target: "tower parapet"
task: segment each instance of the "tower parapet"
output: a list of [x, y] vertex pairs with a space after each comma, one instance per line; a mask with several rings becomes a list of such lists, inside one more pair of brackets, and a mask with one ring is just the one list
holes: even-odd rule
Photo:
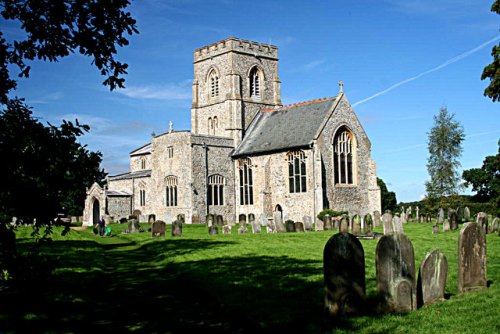
[[278, 49], [275, 45], [259, 43], [252, 41], [240, 39], [234, 37], [230, 37], [226, 39], [194, 50], [194, 63], [229, 52], [234, 52], [252, 55], [256, 57], [268, 58], [278, 60]]

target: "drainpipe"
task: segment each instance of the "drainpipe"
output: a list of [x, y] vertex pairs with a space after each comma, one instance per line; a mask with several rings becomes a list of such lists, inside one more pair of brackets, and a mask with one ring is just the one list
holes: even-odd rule
[[316, 224], [316, 195], [315, 197], [316, 187], [315, 168], [315, 162], [314, 147], [314, 143], [313, 141], [310, 145], [310, 146], [312, 153], [312, 161], [313, 181], [313, 223]]

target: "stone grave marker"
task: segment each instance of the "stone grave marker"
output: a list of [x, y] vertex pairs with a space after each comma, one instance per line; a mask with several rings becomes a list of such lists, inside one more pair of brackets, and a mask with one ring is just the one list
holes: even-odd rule
[[248, 232], [248, 228], [246, 226], [242, 225], [238, 228], [238, 234], [247, 234]]
[[211, 226], [209, 226], [208, 229], [209, 235], [217, 235], [218, 233], [218, 227], [215, 225]]
[[365, 215], [364, 220], [364, 234], [368, 234], [372, 232], [373, 228], [373, 223], [371, 215], [369, 213]]
[[217, 227], [221, 227], [225, 225], [224, 223], [224, 219], [222, 215], [216, 215], [215, 220], [215, 224]]
[[301, 222], [295, 222], [295, 231], [298, 232], [305, 232], [304, 224]]
[[323, 221], [318, 219], [315, 224], [315, 230], [318, 231], [323, 231], [324, 229], [324, 223]]
[[443, 253], [437, 248], [426, 254], [420, 266], [417, 282], [417, 306], [420, 307], [444, 300], [444, 296], [448, 267], [447, 259]]
[[469, 208], [466, 206], [465, 208], [464, 206], [464, 211], [463, 218], [464, 222], [470, 222], [470, 218], [471, 216]]
[[375, 210], [373, 216], [374, 220], [373, 218], [374, 222], [374, 226], [376, 227], [379, 227], [381, 223], [381, 215], [379, 211], [377, 210], [376, 212]]
[[185, 215], [183, 214], [178, 214], [177, 216], [177, 220], [183, 224], [185, 223]]
[[361, 218], [357, 213], [352, 219], [352, 234], [356, 235], [360, 235], [361, 233]]
[[343, 215], [340, 221], [339, 226], [339, 232], [347, 233], [349, 228], [349, 218], [347, 215]]
[[415, 210], [416, 210], [416, 216], [414, 216], [418, 219], [420, 216], [419, 211], [419, 207], [417, 206]]
[[285, 223], [286, 232], [296, 232], [295, 228], [295, 224], [294, 221], [290, 220], [287, 220]]
[[400, 220], [402, 224], [406, 224], [407, 222], [407, 217], [405, 213], [406, 212], [402, 212], [400, 216]]
[[253, 225], [255, 222], [255, 215], [252, 213], [248, 215], [248, 223], [253, 226]]
[[[260, 222], [254, 221], [256, 220], [250, 220], [250, 224], [252, 228], [253, 233], [256, 234], [261, 233], [261, 226]], [[250, 215], [249, 216], [250, 218]]]
[[223, 234], [230, 234], [228, 235], [232, 234], [231, 231], [232, 233], [231, 229], [231, 226], [227, 225], [223, 225], [223, 230], [222, 228]]
[[197, 214], [193, 214], [192, 217], [192, 224], [200, 224], [200, 216]]
[[443, 224], [444, 220], [444, 210], [443, 208], [439, 208], [438, 215], [438, 224]]
[[452, 230], [457, 230], [458, 228], [458, 215], [456, 210], [450, 209], [448, 212], [448, 219], [451, 231]]
[[244, 214], [240, 214], [239, 217], [239, 224], [242, 226], [246, 224], [246, 215]]
[[444, 220], [442, 226], [443, 232], [449, 231], [450, 229], [450, 224], [448, 220]]
[[266, 226], [266, 232], [269, 233], [276, 233], [277, 231], [276, 232], [276, 227], [273, 220], [268, 220], [268, 222]]
[[312, 231], [312, 219], [311, 217], [306, 215], [307, 216], [303, 216], [303, 220], [304, 226], [305, 231], [309, 232]]
[[499, 218], [494, 218], [491, 225], [491, 233], [495, 233], [495, 232], [499, 231]]
[[389, 212], [385, 212], [382, 216], [383, 227], [383, 231], [384, 235], [386, 235], [394, 232], [392, 221], [392, 214]]
[[332, 217], [328, 214], [324, 216], [324, 230], [332, 230], [333, 226], [332, 225]]
[[435, 234], [439, 233], [439, 226], [436, 224], [432, 226], [432, 233]]
[[324, 283], [325, 287], [325, 307], [328, 313], [333, 316], [362, 313], [365, 307], [365, 267], [364, 250], [359, 240], [351, 234], [347, 233], [337, 233], [330, 238], [325, 246], [323, 254]]
[[285, 226], [284, 226], [281, 212], [275, 212], [273, 217], [274, 219], [275, 230], [278, 232], [285, 232]]
[[156, 220], [156, 215], [152, 214], [151, 213], [148, 217], [148, 222], [149, 224], [153, 224]]
[[457, 220], [458, 224], [462, 224], [463, 222], [463, 207], [458, 207], [456, 211], [457, 213]]
[[458, 243], [458, 289], [460, 293], [487, 288], [486, 260], [486, 237], [484, 229], [479, 226], [479, 224], [472, 222], [464, 224], [460, 232]]
[[173, 237], [182, 236], [182, 229], [183, 223], [179, 221], [177, 220], [173, 222], [172, 223], [172, 235]]
[[483, 212], [480, 212], [477, 214], [476, 223], [483, 228], [486, 233], [488, 233], [488, 219], [487, 214]]
[[393, 218], [392, 222], [393, 226], [393, 231], [397, 233], [404, 233], [403, 226], [401, 220], [401, 218], [396, 214]]
[[210, 227], [216, 225], [214, 224], [215, 222], [215, 218], [213, 214], [208, 214], [206, 217], [207, 226]]
[[152, 237], [154, 238], [161, 237], [165, 237], [166, 227], [166, 223], [162, 221], [159, 220], [152, 223], [151, 226]]
[[138, 223], [137, 219], [129, 219], [128, 222], [128, 228], [123, 232], [128, 233], [136, 233], [145, 231], [140, 227], [139, 221]]
[[268, 219], [265, 213], [261, 213], [259, 217], [259, 223], [261, 227], [264, 226], [264, 227], [268, 225]]
[[416, 284], [414, 250], [411, 242], [406, 235], [399, 233], [393, 233], [382, 236], [376, 247], [376, 266], [377, 288], [378, 292], [385, 302], [385, 310], [401, 313], [408, 312], [416, 309], [416, 292], [415, 288]]

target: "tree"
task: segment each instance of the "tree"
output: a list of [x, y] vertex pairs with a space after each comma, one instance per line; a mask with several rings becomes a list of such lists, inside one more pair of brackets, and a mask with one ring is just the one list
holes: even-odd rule
[[427, 193], [427, 197], [439, 199], [443, 197], [457, 194], [461, 186], [459, 174], [457, 169], [461, 166], [459, 159], [462, 152], [462, 142], [465, 137], [463, 128], [459, 122], [454, 119], [454, 114], [450, 114], [446, 108], [442, 107], [437, 116], [434, 116], [434, 125], [428, 134], [428, 147], [429, 153], [427, 169], [431, 179], [425, 183]]
[[[490, 79], [490, 84], [486, 88], [484, 92], [484, 96], [491, 98], [495, 102], [500, 100], [500, 43], [494, 46], [491, 53], [493, 57], [493, 62], [485, 67], [481, 76], [481, 80]], [[500, 14], [500, 0], [497, 0], [492, 4], [491, 11]]]
[[382, 179], [377, 177], [377, 183], [380, 188], [381, 192], [381, 200], [382, 212], [384, 212], [387, 210], [395, 211], [397, 208], [397, 204], [396, 195], [393, 191], [388, 191], [387, 187], [385, 183]]
[[485, 157], [481, 168], [474, 168], [463, 171], [462, 177], [465, 181], [465, 186], [472, 186], [472, 190], [477, 193], [474, 199], [484, 202], [489, 202], [487, 201], [495, 202], [494, 204], [499, 212], [500, 207], [500, 139], [498, 143], [499, 147], [497, 155]]

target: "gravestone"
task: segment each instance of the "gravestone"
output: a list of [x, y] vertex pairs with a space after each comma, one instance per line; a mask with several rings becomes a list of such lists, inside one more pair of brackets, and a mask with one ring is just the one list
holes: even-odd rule
[[208, 214], [206, 217], [207, 226], [210, 227], [215, 225], [215, 218], [213, 214]]
[[259, 217], [259, 223], [261, 227], [264, 226], [264, 227], [267, 226], [268, 222], [268, 219], [265, 213], [261, 213], [261, 215]]
[[465, 208], [464, 206], [464, 211], [463, 218], [464, 222], [470, 222], [470, 216], [471, 216], [469, 208], [466, 206]]
[[223, 225], [223, 234], [228, 234], [230, 235], [232, 231], [231, 230], [231, 226], [227, 225]]
[[247, 234], [248, 232], [248, 228], [245, 226], [243, 225], [239, 227], [238, 230], [238, 234]]
[[275, 212], [273, 217], [274, 219], [275, 230], [278, 232], [285, 232], [285, 226], [284, 226], [281, 212]]
[[178, 214], [177, 217], [177, 221], [181, 222], [183, 225], [185, 222], [185, 215], [183, 214]]
[[397, 233], [404, 233], [403, 226], [400, 217], [396, 214], [393, 218], [392, 222], [393, 226], [393, 231]]
[[372, 218], [370, 214], [366, 214], [364, 218], [364, 234], [369, 234], [372, 232], [373, 228], [373, 223]]
[[131, 219], [129, 220], [128, 221], [128, 228], [124, 231], [127, 233], [134, 233], [143, 232], [143, 230], [140, 226], [139, 222], [135, 219]]
[[192, 224], [200, 224], [200, 216], [197, 214], [193, 214], [192, 217]]
[[172, 223], [172, 235], [173, 237], [182, 236], [182, 229], [183, 223], [179, 221], [177, 220], [173, 222]]
[[389, 212], [385, 212], [382, 216], [383, 227], [383, 231], [384, 235], [387, 235], [394, 232], [392, 221], [393, 218], [391, 213]]
[[255, 215], [253, 214], [249, 214], [248, 217], [248, 222], [252, 227], [255, 223]]
[[414, 252], [412, 244], [406, 235], [399, 233], [392, 233], [387, 235], [382, 236], [376, 247], [376, 266], [377, 288], [378, 292], [383, 300], [383, 309], [400, 313], [404, 312], [408, 312], [416, 309], [416, 293], [415, 288], [416, 282]]
[[407, 222], [407, 217], [405, 213], [403, 212], [402, 211], [400, 218], [400, 220], [402, 224], [406, 224]]
[[439, 233], [439, 227], [436, 223], [436, 225], [433, 225], [432, 228], [432, 233], [435, 234]]
[[449, 231], [450, 229], [450, 224], [448, 220], [444, 220], [446, 221], [443, 221], [443, 225], [442, 226], [443, 232]]
[[411, 206], [407, 208], [406, 212], [406, 216], [407, 222], [411, 222], [412, 220], [412, 210]]
[[452, 230], [457, 230], [458, 228], [458, 215], [456, 210], [450, 209], [448, 212], [448, 219], [451, 231]]
[[470, 222], [465, 224], [464, 224], [460, 232], [458, 244], [458, 288], [459, 292], [465, 292], [487, 288], [486, 260], [486, 237], [484, 229], [474, 222]]
[[328, 214], [324, 216], [324, 230], [332, 230], [333, 226], [332, 225], [332, 217]]
[[152, 237], [155, 238], [159, 237], [163, 237], [165, 236], [166, 228], [166, 223], [162, 221], [159, 220], [154, 222], [151, 225], [151, 229]]
[[374, 212], [373, 216], [374, 215], [373, 219], [374, 221], [374, 225], [375, 227], [379, 227], [381, 224], [381, 215], [379, 211], [374, 211]]
[[[261, 226], [260, 222], [258, 222], [254, 220], [250, 220], [250, 224], [252, 228], [252, 232], [255, 234], [261, 233]], [[250, 215], [249, 216], [250, 218]]]
[[486, 233], [488, 233], [488, 219], [487, 214], [483, 212], [480, 212], [477, 214], [476, 223], [483, 228]]
[[419, 209], [418, 205], [415, 210], [416, 210], [416, 217], [418, 220], [418, 217], [420, 217]]
[[298, 232], [305, 232], [304, 225], [302, 222], [295, 222], [295, 231]]
[[152, 214], [151, 213], [148, 217], [148, 222], [149, 224], [153, 224], [156, 220], [156, 215]]
[[273, 220], [268, 220], [268, 222], [266, 226], [266, 232], [269, 233], [276, 233], [277, 231], [276, 232], [276, 227]]
[[444, 210], [443, 208], [439, 208], [438, 215], [438, 224], [443, 224], [444, 220]]
[[224, 219], [222, 215], [216, 215], [215, 220], [215, 224], [217, 227], [221, 227], [225, 225], [224, 223]]
[[462, 224], [463, 222], [463, 207], [458, 207], [456, 211], [457, 213], [457, 220], [458, 224]]
[[293, 232], [297, 231], [295, 229], [295, 225], [294, 221], [291, 220], [287, 220], [285, 223], [286, 232]]
[[239, 217], [239, 224], [242, 226], [246, 224], [246, 215], [244, 214], [240, 214]]
[[323, 231], [324, 229], [324, 223], [323, 221], [318, 219], [315, 224], [315, 230], [318, 231]]
[[333, 316], [342, 315], [346, 315], [363, 312], [365, 305], [365, 267], [364, 250], [359, 240], [351, 234], [347, 233], [337, 233], [329, 239], [325, 246], [323, 254], [324, 283], [325, 287], [325, 307], [328, 313]]
[[347, 215], [343, 215], [339, 223], [339, 232], [343, 233], [347, 233], [349, 228], [349, 218]]
[[491, 225], [491, 233], [493, 233], [499, 231], [499, 218], [494, 218], [494, 219]]
[[361, 218], [360, 216], [356, 214], [353, 218], [352, 221], [352, 234], [356, 235], [360, 235], [361, 233]]
[[218, 227], [214, 225], [215, 226], [209, 226], [208, 229], [209, 235], [217, 235], [218, 233]]
[[312, 231], [312, 218], [309, 216], [303, 216], [303, 220], [304, 226], [305, 231], [309, 232]]
[[417, 306], [420, 307], [444, 300], [444, 296], [448, 267], [447, 259], [443, 253], [437, 248], [426, 254], [420, 266], [417, 282]]

